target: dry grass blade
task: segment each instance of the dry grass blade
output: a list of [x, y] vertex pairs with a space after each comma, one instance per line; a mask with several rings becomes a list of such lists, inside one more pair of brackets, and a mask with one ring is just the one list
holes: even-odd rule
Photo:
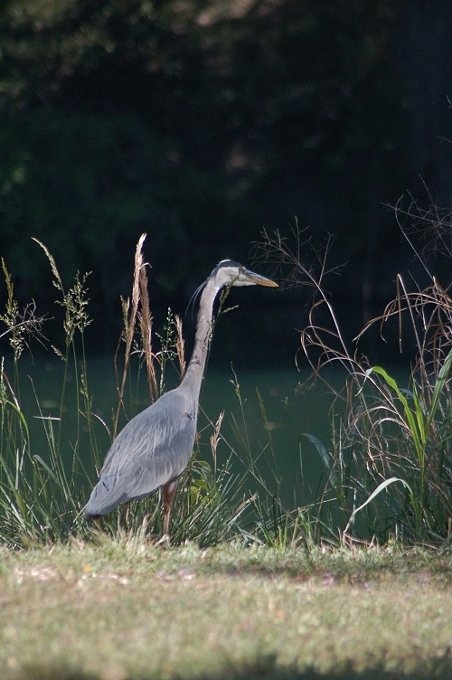
[[146, 238], [146, 234], [142, 234], [139, 239], [136, 248], [134, 266], [134, 273], [132, 289], [131, 305], [129, 300], [123, 302], [124, 330], [123, 338], [125, 342], [124, 362], [121, 380], [117, 388], [119, 400], [114, 419], [113, 436], [115, 436], [117, 432], [120, 413], [124, 406], [124, 392], [128, 374], [133, 342], [139, 309], [140, 297], [140, 282], [142, 268], [145, 266], [142, 251], [143, 245]]
[[49, 251], [45, 245], [36, 238], [32, 237], [32, 240], [36, 242], [40, 246], [44, 252], [48, 260], [51, 267], [51, 270], [55, 278], [54, 285], [58, 290], [64, 294], [64, 289], [62, 280], [60, 275], [54, 258]]
[[185, 355], [185, 342], [183, 337], [182, 326], [182, 322], [181, 318], [177, 315], [175, 315], [174, 320], [176, 332], [176, 349], [178, 360], [180, 376], [182, 378], [185, 373], [186, 364]]
[[135, 263], [140, 266], [138, 274], [140, 306], [139, 319], [142, 349], [144, 353], [147, 371], [147, 378], [151, 403], [155, 401], [159, 395], [157, 375], [155, 369], [154, 356], [152, 350], [152, 328], [153, 320], [150, 305], [146, 264]]
[[220, 440], [220, 432], [225, 413], [223, 410], [219, 415], [215, 425], [214, 430], [210, 438], [210, 443], [212, 455], [214, 463], [214, 473], [213, 471], [214, 480], [216, 480], [217, 474], [217, 450], [218, 444]]

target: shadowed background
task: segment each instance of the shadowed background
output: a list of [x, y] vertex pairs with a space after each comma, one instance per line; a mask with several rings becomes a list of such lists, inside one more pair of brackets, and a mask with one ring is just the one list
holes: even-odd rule
[[[116, 345], [122, 322], [119, 295], [129, 295], [135, 245], [141, 232], [147, 232], [146, 257], [153, 267], [150, 273], [151, 304], [158, 326], [163, 324], [168, 306], [182, 314], [193, 291], [221, 258], [230, 257], [252, 265], [252, 243], [259, 240], [262, 229], [291, 235], [295, 216], [320, 248], [329, 233], [336, 233], [330, 265], [347, 264], [329, 283], [347, 337], [354, 337], [365, 320], [378, 313], [393, 295], [396, 272], [418, 269], [389, 208], [404, 194], [406, 211], [413, 195], [420, 207], [448, 207], [452, 182], [451, 115], [450, 104], [452, 21], [446, 0], [429, 2], [293, 0], [157, 1], [121, 0], [9, 0], [0, 8], [0, 247], [21, 303], [33, 297], [44, 314], [55, 297], [47, 260], [31, 237], [38, 237], [53, 254], [67, 286], [77, 271], [90, 271], [90, 311], [95, 320], [86, 337], [91, 352], [111, 351]], [[302, 289], [265, 297], [256, 292], [241, 302], [234, 324], [224, 324], [215, 340], [213, 353], [225, 354], [237, 364], [291, 363], [299, 341], [295, 329], [303, 326], [310, 293]], [[449, 273], [439, 256], [433, 263], [436, 274], [447, 286]], [[429, 241], [421, 224], [422, 245]], [[306, 267], [312, 253], [306, 250]]]

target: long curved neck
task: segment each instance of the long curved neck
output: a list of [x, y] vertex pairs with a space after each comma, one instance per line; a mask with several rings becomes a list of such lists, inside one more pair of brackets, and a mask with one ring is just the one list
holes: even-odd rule
[[182, 381], [181, 385], [190, 386], [193, 396], [198, 400], [202, 381], [212, 332], [213, 306], [214, 300], [220, 289], [214, 278], [207, 281], [203, 291], [200, 300], [194, 346], [191, 358]]

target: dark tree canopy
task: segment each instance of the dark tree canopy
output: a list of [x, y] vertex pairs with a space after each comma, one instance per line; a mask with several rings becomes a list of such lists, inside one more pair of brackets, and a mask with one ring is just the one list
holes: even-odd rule
[[159, 0], [4, 0], [0, 10], [0, 230], [4, 256], [26, 292], [44, 277], [45, 264], [35, 257], [30, 235], [42, 239], [71, 276], [77, 270], [93, 269], [101, 303], [107, 310], [120, 293], [122, 272], [129, 272], [134, 243], [142, 231], [149, 232], [149, 258], [158, 266], [157, 279], [167, 293], [182, 294], [193, 284], [191, 272], [208, 273], [213, 262], [226, 256], [245, 260], [261, 229], [283, 228], [295, 217], [318, 233], [338, 231], [338, 258], [351, 260], [355, 268], [349, 288], [359, 298], [363, 289], [375, 292], [374, 270], [386, 264], [388, 248], [396, 247], [397, 238], [380, 203], [394, 202], [406, 186], [403, 149], [409, 93], [407, 74], [400, 75], [394, 46], [405, 16], [395, 0]]

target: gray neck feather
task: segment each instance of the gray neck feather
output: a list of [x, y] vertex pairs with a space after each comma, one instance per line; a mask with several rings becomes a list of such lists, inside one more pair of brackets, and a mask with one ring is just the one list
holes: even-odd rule
[[212, 332], [213, 306], [216, 296], [220, 289], [214, 278], [208, 280], [201, 295], [197, 319], [197, 323], [194, 346], [191, 358], [182, 381], [181, 386], [191, 389], [192, 395], [196, 400], [198, 400], [205, 367]]

